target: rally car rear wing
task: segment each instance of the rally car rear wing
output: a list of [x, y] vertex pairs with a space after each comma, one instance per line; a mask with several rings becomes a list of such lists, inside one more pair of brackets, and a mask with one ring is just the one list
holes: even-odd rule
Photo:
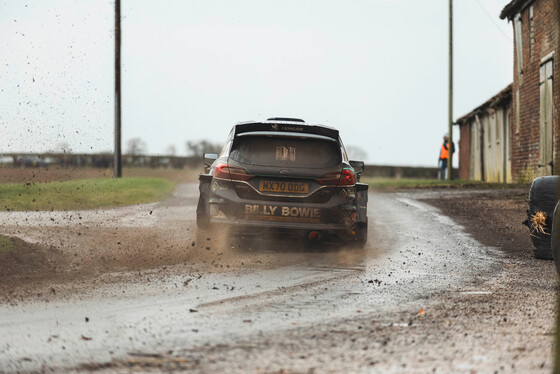
[[319, 135], [334, 139], [336, 142], [339, 138], [339, 131], [328, 127], [316, 125], [308, 125], [303, 123], [299, 123], [279, 121], [267, 121], [265, 122], [261, 122], [243, 123], [235, 125], [234, 135], [237, 136], [244, 133], [255, 132], [283, 132], [307, 134]]

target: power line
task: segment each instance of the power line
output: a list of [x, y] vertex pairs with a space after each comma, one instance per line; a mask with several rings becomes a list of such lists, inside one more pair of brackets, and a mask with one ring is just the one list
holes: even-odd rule
[[477, 3], [480, 7], [483, 10], [494, 25], [502, 34], [505, 37], [512, 42], [514, 41], [506, 34], [504, 32], [498, 25], [494, 20], [494, 19], [492, 16], [480, 2], [479, 0], [476, 0]]

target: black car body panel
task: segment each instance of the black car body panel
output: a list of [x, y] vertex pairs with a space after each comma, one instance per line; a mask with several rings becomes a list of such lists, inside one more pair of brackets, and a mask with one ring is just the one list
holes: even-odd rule
[[244, 233], [258, 232], [262, 228], [282, 230], [305, 234], [311, 232], [321, 233], [321, 237], [336, 238], [342, 240], [352, 240], [360, 237], [358, 231], [367, 230], [367, 184], [358, 183], [359, 175], [350, 164], [337, 130], [323, 126], [310, 126], [299, 120], [272, 119], [267, 121], [242, 123], [233, 127], [220, 155], [205, 155], [206, 172], [200, 175], [200, 197], [197, 209], [197, 220], [199, 228], [226, 227], [232, 231]]

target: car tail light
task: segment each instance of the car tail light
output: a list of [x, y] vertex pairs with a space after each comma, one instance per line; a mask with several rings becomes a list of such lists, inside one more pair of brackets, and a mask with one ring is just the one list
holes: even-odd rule
[[356, 177], [353, 171], [349, 169], [343, 169], [342, 172], [328, 173], [322, 176], [321, 178], [317, 179], [317, 182], [323, 185], [337, 186], [338, 185], [347, 186], [356, 184]]
[[253, 178], [254, 176], [247, 173], [247, 171], [242, 168], [229, 166], [225, 163], [218, 163], [214, 169], [213, 176], [220, 178], [228, 179], [245, 181]]
[[355, 174], [352, 170], [348, 169], [343, 169], [341, 175], [340, 181], [339, 185], [354, 185], [356, 182], [356, 176]]

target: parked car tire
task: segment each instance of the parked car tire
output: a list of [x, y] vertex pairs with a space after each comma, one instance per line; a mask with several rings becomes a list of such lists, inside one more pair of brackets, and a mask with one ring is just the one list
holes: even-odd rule
[[[548, 176], [544, 177], [538, 177], [533, 180], [529, 194], [529, 203], [527, 211], [527, 215], [528, 219], [525, 223], [531, 231], [531, 239], [535, 249], [534, 254], [536, 258], [551, 260], [553, 259], [551, 247], [551, 231], [552, 227], [554, 210], [560, 197], [559, 189], [560, 187], [560, 176]], [[532, 226], [532, 217], [538, 212], [544, 212], [546, 216], [545, 224], [543, 227], [544, 233], [534, 229]]]

